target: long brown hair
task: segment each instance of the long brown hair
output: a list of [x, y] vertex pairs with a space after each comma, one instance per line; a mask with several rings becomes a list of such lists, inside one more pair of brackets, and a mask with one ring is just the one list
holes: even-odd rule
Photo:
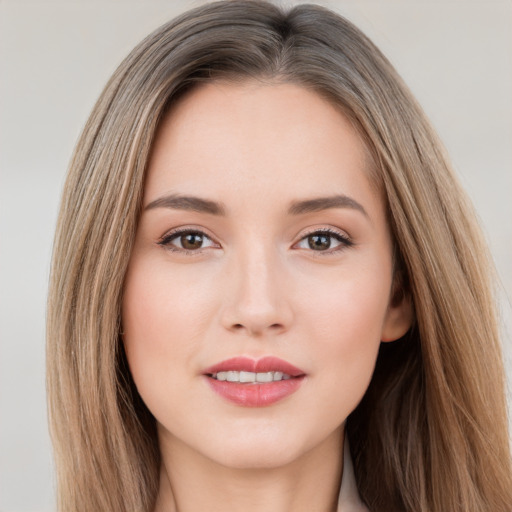
[[286, 11], [268, 3], [256, 1], [226, 1], [201, 6], [162, 26], [137, 46], [116, 71], [97, 102], [75, 150], [64, 191], [55, 241], [48, 310], [48, 384], [50, 419], [58, 477], [58, 499], [60, 511], [152, 511], [158, 487], [159, 457], [154, 420], [139, 397], [128, 370], [119, 333], [123, 282], [136, 229], [147, 161], [158, 123], [171, 104], [191, 88], [204, 81], [249, 79], [296, 83], [315, 91], [336, 104], [358, 129], [374, 160], [373, 178], [385, 197], [396, 250], [397, 280], [414, 304], [416, 322], [405, 338], [382, 346], [372, 382], [362, 402], [346, 421], [360, 496], [373, 512], [405, 511], [416, 512], [509, 512], [512, 508], [512, 477], [502, 365], [488, 255], [471, 208], [448, 163], [442, 147], [421, 110], [387, 59], [359, 30], [343, 18], [319, 6], [301, 5]]

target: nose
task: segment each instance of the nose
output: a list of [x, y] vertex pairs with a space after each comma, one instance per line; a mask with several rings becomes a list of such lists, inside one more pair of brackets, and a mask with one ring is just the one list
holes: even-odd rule
[[229, 270], [227, 293], [222, 314], [222, 325], [231, 332], [240, 332], [254, 337], [282, 333], [288, 330], [293, 320], [293, 313], [291, 305], [291, 283], [287, 283], [286, 274], [279, 256], [270, 250], [266, 250], [260, 245], [259, 249], [249, 251], [244, 256], [238, 257], [236, 262]]

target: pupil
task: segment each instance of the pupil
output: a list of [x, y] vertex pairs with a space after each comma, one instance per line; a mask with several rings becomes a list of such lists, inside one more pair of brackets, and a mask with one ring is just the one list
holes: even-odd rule
[[181, 240], [182, 248], [191, 250], [196, 249], [201, 247], [203, 241], [203, 237], [198, 234], [191, 233], [184, 235], [182, 235]]
[[312, 235], [308, 237], [308, 244], [311, 249], [316, 250], [324, 250], [330, 248], [330, 236], [326, 235]]

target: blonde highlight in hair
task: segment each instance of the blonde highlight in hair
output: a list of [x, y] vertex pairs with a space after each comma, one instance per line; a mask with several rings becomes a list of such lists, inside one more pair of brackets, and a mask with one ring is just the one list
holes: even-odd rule
[[503, 371], [490, 277], [490, 260], [472, 211], [424, 114], [385, 57], [360, 31], [341, 17], [317, 6], [298, 6], [286, 12], [266, 2], [248, 1], [218, 2], [194, 9], [158, 29], [139, 44], [115, 72], [96, 104], [76, 148], [64, 190], [55, 241], [48, 308], [47, 347], [49, 411], [58, 477], [59, 511], [152, 511], [156, 499], [160, 461], [154, 420], [140, 398], [129, 373], [120, 336], [120, 312], [124, 280], [139, 216], [146, 165], [159, 121], [172, 104], [194, 86], [212, 80], [266, 80], [295, 83], [314, 90], [338, 106], [359, 130], [375, 162], [374, 178], [385, 199], [396, 248], [398, 290], [414, 303], [416, 323], [405, 338], [382, 345], [370, 389], [346, 423], [360, 496], [372, 512], [462, 512], [509, 512], [512, 506], [512, 483]]

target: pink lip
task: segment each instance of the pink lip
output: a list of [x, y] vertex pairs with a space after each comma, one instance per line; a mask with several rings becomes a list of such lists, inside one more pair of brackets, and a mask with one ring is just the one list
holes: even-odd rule
[[[261, 359], [256, 360], [245, 357], [236, 357], [221, 362], [206, 369], [203, 373], [213, 391], [232, 403], [247, 407], [264, 407], [277, 402], [297, 391], [303, 381], [305, 374], [302, 370], [279, 358], [268, 356]], [[267, 383], [251, 384], [223, 381], [218, 381], [210, 376], [221, 371], [231, 371], [265, 372], [276, 371], [285, 373], [291, 376], [291, 379], [271, 382]]]
[[204, 370], [203, 374], [212, 374], [224, 371], [233, 371], [264, 372], [277, 371], [285, 373], [293, 377], [301, 376], [305, 374], [302, 370], [279, 358], [271, 356], [267, 356], [257, 360], [246, 357], [236, 357], [228, 359], [212, 366]]

